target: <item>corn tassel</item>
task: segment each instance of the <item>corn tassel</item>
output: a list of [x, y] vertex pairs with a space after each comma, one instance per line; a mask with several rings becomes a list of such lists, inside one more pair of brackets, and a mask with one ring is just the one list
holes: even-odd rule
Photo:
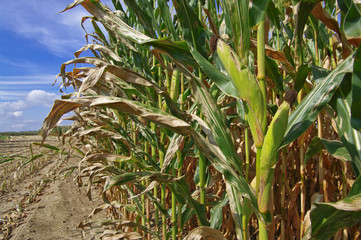
[[221, 39], [215, 41], [213, 37], [212, 43], [215, 43], [217, 53], [226, 71], [232, 80], [234, 85], [237, 89], [242, 97], [242, 101], [243, 100], [247, 103], [246, 109], [247, 117], [252, 135], [253, 136], [256, 147], [261, 147], [263, 143], [263, 132], [261, 127], [265, 122], [266, 120], [264, 112], [266, 111], [266, 107], [263, 100], [263, 96], [259, 85], [257, 81], [246, 65], [244, 64], [235, 52], [226, 42]]
[[267, 213], [268, 209], [268, 203], [270, 198], [270, 194], [271, 188], [273, 184], [273, 180], [274, 168], [277, 161], [277, 153], [283, 141], [284, 136], [287, 128], [288, 122], [288, 118], [291, 105], [297, 95], [297, 91], [290, 91], [286, 93], [285, 100], [278, 109], [269, 126], [267, 132], [265, 136], [260, 159], [260, 184], [259, 189], [258, 200], [259, 210], [263, 213]]

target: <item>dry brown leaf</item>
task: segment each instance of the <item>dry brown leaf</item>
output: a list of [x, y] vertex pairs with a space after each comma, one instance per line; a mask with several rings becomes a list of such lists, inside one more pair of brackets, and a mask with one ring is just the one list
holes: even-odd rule
[[[284, 64], [287, 70], [293, 73], [295, 73], [296, 70], [295, 69], [292, 65], [287, 59], [283, 52], [275, 50], [270, 46], [266, 44], [265, 47], [266, 55], [271, 58], [275, 60], [279, 61]], [[256, 48], [257, 46], [257, 40], [253, 38], [251, 38], [251, 46], [252, 48]]]
[[321, 3], [318, 3], [313, 9], [311, 13], [314, 17], [318, 19], [323, 23], [330, 29], [336, 32], [338, 36], [342, 43], [342, 52], [344, 59], [348, 56], [353, 52], [351, 47], [345, 35], [340, 29], [337, 21], [331, 17], [327, 11], [322, 7]]
[[90, 49], [92, 50], [96, 50], [102, 53], [104, 53], [104, 55], [112, 57], [115, 60], [120, 62], [122, 61], [119, 56], [110, 49], [104, 46], [96, 44], [90, 44], [83, 46], [83, 47], [74, 53], [74, 56], [78, 58], [81, 53], [86, 51]]
[[202, 226], [194, 229], [183, 239], [186, 240], [226, 240], [222, 233], [215, 229], [208, 227]]

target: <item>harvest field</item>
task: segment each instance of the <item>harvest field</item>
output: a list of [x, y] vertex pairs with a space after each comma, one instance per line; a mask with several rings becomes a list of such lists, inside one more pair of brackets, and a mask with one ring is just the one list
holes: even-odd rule
[[[49, 150], [67, 154], [77, 167], [75, 174], [76, 184], [86, 186], [88, 198], [99, 198], [99, 204], [87, 204], [93, 209], [89, 217], [98, 217], [104, 227], [101, 239], [184, 239], [188, 240], [301, 239], [331, 239], [340, 240], [361, 239], [361, 4], [354, 0], [330, 0], [326, 1], [294, 0], [290, 1], [254, 0], [189, 1], [185, 0], [126, 0], [122, 1], [76, 0], [63, 11], [72, 11], [73, 7], [84, 8], [90, 14], [81, 21], [91, 23], [90, 30], [86, 28], [86, 45], [74, 53], [75, 58], [62, 64], [58, 80], [63, 96], [56, 100], [41, 129], [42, 138], [46, 139], [62, 118], [73, 121], [72, 126], [63, 132], [66, 139], [58, 150], [43, 146]], [[93, 228], [98, 221], [92, 219], [79, 225], [85, 229]]]
[[[77, 227], [79, 223], [86, 219], [85, 217], [91, 212], [92, 208], [84, 190], [82, 192], [73, 182], [73, 175], [64, 176], [66, 171], [60, 174], [60, 170], [72, 167], [77, 163], [75, 159], [68, 160], [54, 151], [33, 146], [33, 152], [45, 154], [44, 156], [37, 158], [23, 167], [19, 168], [22, 164], [31, 158], [30, 144], [37, 142], [41, 142], [41, 136], [13, 136], [7, 137], [0, 141], [1, 162], [9, 159], [10, 161], [0, 164], [0, 181], [1, 185], [0, 194], [0, 239], [80, 239], [82, 236], [82, 231]], [[60, 143], [57, 137], [52, 136], [47, 139], [46, 144], [50, 144], [57, 147]], [[87, 231], [84, 236], [96, 236], [96, 232], [91, 232]]]

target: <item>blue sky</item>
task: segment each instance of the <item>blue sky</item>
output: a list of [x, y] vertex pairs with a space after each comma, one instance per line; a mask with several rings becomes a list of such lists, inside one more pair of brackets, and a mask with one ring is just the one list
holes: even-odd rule
[[90, 15], [80, 6], [66, 12], [59, 14], [72, 0], [64, 0], [60, 1], [50, 0], [3, 0], [0, 12], [0, 132], [9, 131], [39, 130], [44, 119], [48, 114], [55, 99], [60, 98], [59, 83], [52, 86], [62, 63], [74, 58], [73, 53], [86, 44], [85, 33], [81, 26], [81, 17]]

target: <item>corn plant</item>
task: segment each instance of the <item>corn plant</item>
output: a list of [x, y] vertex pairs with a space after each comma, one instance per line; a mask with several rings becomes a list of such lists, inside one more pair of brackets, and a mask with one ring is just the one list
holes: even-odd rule
[[0, 135], [0, 141], [5, 141], [10, 139], [12, 137], [5, 135]]
[[[60, 73], [63, 98], [55, 102], [43, 125], [42, 132], [44, 139], [65, 114], [72, 111], [73, 126], [65, 134], [83, 156], [79, 164], [79, 184], [86, 175], [90, 182], [88, 193], [90, 199], [92, 186], [100, 187], [104, 205], [97, 207], [93, 214], [106, 208], [113, 218], [105, 223], [114, 227], [113, 236], [154, 239], [180, 239], [211, 235], [218, 239], [272, 239], [327, 239], [335, 235], [347, 239], [360, 233], [357, 227], [361, 220], [359, 178], [361, 167], [360, 69], [361, 11], [357, 1], [281, 1], [239, 0], [235, 1], [135, 0], [113, 1], [110, 7], [97, 0], [78, 0], [66, 7], [65, 11], [80, 5], [91, 14], [82, 21], [90, 21], [94, 32], [85, 34], [88, 44], [75, 53], [76, 58], [62, 64]], [[85, 51], [91, 52], [93, 57], [79, 57]], [[75, 65], [71, 71], [67, 71], [68, 65]]]

